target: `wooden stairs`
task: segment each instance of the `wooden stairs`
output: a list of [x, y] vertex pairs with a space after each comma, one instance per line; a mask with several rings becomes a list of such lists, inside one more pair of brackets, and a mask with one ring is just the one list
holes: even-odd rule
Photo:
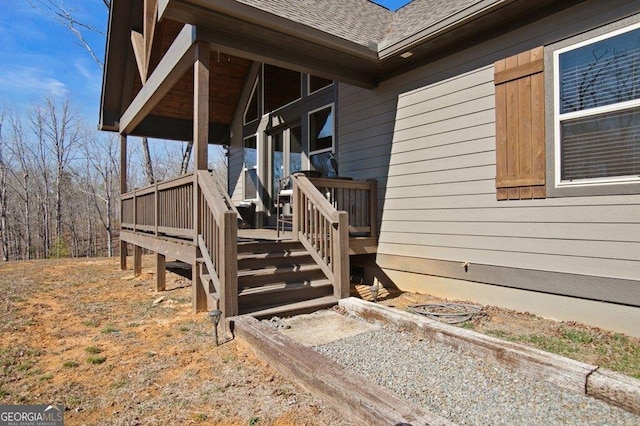
[[314, 311], [336, 305], [339, 299], [334, 296], [333, 285], [300, 242], [292, 241], [256, 241], [238, 243], [238, 308], [240, 314], [249, 314], [258, 318], [266, 318], [274, 316], [286, 316]]

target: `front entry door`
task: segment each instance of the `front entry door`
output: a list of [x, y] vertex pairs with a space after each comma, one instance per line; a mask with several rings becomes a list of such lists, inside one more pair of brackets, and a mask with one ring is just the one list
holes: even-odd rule
[[270, 170], [271, 174], [270, 199], [275, 200], [280, 188], [279, 183], [281, 179], [301, 170], [302, 170], [302, 134], [300, 125], [296, 125], [291, 127], [286, 127], [271, 134], [270, 139], [271, 143]]

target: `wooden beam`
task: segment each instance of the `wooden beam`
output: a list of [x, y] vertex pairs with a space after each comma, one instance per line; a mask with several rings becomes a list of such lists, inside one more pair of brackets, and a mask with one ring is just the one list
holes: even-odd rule
[[144, 43], [144, 36], [140, 33], [132, 29], [131, 34], [131, 42], [136, 62], [139, 75], [143, 84], [145, 84], [147, 79], [148, 66], [146, 62], [145, 56]]
[[144, 0], [144, 21], [143, 25], [144, 39], [144, 61], [146, 73], [145, 74], [145, 80], [146, 78], [150, 64], [151, 53], [157, 20], [157, 0]]
[[186, 24], [143, 87], [121, 117], [119, 128], [120, 134], [130, 134], [136, 127], [153, 109], [175, 84], [193, 64], [195, 48], [193, 44], [195, 40], [195, 27]]
[[[354, 66], [339, 63], [333, 60], [331, 51], [323, 54], [312, 53], [308, 54], [279, 47], [266, 48], [264, 40], [256, 40], [237, 34], [231, 34], [210, 28], [198, 30], [198, 39], [209, 42], [211, 47], [224, 53], [297, 71], [312, 74], [316, 76], [339, 81], [356, 86], [371, 89], [377, 87], [378, 82], [374, 71], [359, 69]], [[307, 50], [316, 51], [316, 46], [307, 46]]]
[[189, 264], [194, 264], [196, 260], [195, 246], [188, 242], [178, 242], [174, 240], [160, 238], [150, 235], [146, 235], [124, 230], [122, 230], [120, 236], [121, 240], [164, 255], [167, 257], [173, 258]]

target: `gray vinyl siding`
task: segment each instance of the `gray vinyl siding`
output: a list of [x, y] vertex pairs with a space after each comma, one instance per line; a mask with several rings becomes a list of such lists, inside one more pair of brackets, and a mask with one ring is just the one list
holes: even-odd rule
[[638, 281], [640, 287], [640, 195], [593, 196], [507, 201], [496, 201], [495, 112], [493, 61], [585, 30], [601, 25], [625, 17], [638, 9], [638, 2], [591, 2], [463, 52], [384, 83], [374, 92], [340, 84], [338, 103], [338, 138], [340, 174], [360, 179], [376, 178], [379, 183], [379, 202], [381, 225], [378, 253], [419, 258]]

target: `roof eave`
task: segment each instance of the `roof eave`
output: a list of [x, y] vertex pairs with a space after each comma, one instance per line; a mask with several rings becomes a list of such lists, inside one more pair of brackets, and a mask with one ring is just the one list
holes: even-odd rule
[[367, 46], [333, 35], [317, 29], [285, 18], [234, 0], [159, 0], [159, 20], [165, 17], [178, 18], [172, 15], [174, 5], [180, 5], [189, 6], [203, 11], [223, 14], [273, 30], [296, 38], [325, 46], [356, 57], [370, 61], [378, 61], [378, 43], [372, 40]]
[[473, 5], [454, 14], [450, 15], [436, 23], [414, 34], [399, 41], [383, 47], [378, 52], [380, 61], [392, 58], [410, 50], [415, 47], [439, 36], [453, 29], [467, 24], [478, 17], [518, 0], [501, 0], [497, 2], [493, 0], [484, 0]]

